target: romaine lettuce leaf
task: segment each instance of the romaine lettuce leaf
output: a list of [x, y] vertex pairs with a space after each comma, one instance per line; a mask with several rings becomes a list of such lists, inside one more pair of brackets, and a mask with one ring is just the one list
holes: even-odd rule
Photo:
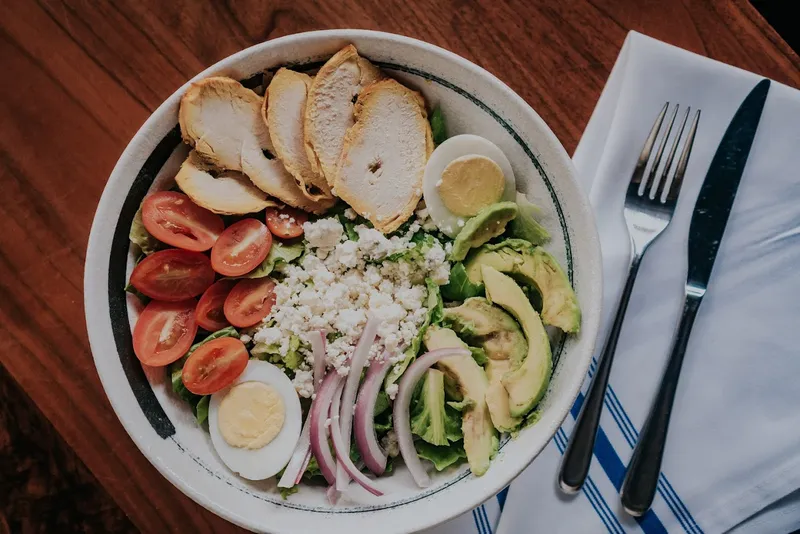
[[142, 217], [142, 208], [140, 206], [136, 213], [132, 222], [129, 234], [130, 241], [137, 245], [144, 254], [148, 255], [167, 247], [166, 245], [155, 238], [148, 232], [144, 225]]
[[274, 241], [268, 255], [258, 267], [249, 273], [239, 278], [248, 278], [252, 279], [265, 277], [272, 273], [280, 264], [288, 264], [302, 256], [304, 252], [304, 246], [301, 242], [288, 245]]
[[439, 106], [436, 106], [433, 110], [430, 116], [430, 122], [433, 142], [437, 146], [442, 143], [448, 138], [446, 126], [444, 117]]
[[416, 440], [415, 445], [418, 456], [432, 462], [437, 471], [441, 471], [448, 467], [459, 464], [466, 460], [467, 456], [463, 446], [463, 442], [458, 442], [445, 446], [440, 446], [432, 445], [422, 440]]
[[430, 444], [443, 446], [463, 438], [461, 427], [461, 417], [458, 411], [445, 404], [444, 373], [436, 369], [427, 369], [425, 374], [416, 387], [410, 403], [411, 432]]
[[484, 288], [483, 284], [475, 284], [469, 280], [465, 268], [461, 262], [456, 262], [451, 269], [448, 284], [441, 287], [442, 296], [449, 301], [462, 301], [472, 297], [482, 296], [484, 293]]
[[523, 239], [534, 245], [542, 245], [550, 240], [550, 233], [538, 222], [537, 218], [541, 216], [541, 210], [535, 205], [528, 201], [527, 197], [522, 192], [517, 192], [516, 201], [519, 211], [517, 217], [508, 223], [507, 233], [512, 237]]

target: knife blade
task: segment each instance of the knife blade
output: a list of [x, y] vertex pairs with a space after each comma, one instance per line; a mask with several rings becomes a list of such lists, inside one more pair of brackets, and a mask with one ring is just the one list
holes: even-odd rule
[[770, 86], [770, 80], [765, 79], [759, 82], [751, 91], [740, 106], [731, 121], [723, 137], [711, 162], [696, 202], [690, 225], [688, 244], [688, 264], [687, 289], [704, 295], [712, 270], [752, 145]]

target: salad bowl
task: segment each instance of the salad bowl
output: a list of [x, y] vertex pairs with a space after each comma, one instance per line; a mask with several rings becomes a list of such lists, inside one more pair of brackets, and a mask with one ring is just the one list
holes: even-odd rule
[[[457, 55], [421, 41], [387, 33], [358, 30], [333, 30], [298, 34], [265, 42], [232, 55], [203, 71], [167, 99], [141, 127], [120, 158], [109, 179], [96, 212], [88, 247], [85, 275], [85, 306], [88, 331], [96, 368], [114, 411], [137, 446], [159, 471], [190, 498], [228, 520], [252, 531], [282, 533], [323, 531], [333, 534], [353, 531], [410, 532], [428, 528], [475, 507], [503, 489], [540, 453], [567, 415], [579, 391], [590, 362], [599, 325], [602, 283], [600, 253], [592, 212], [576, 178], [576, 172], [563, 146], [536, 112], [498, 78]], [[428, 102], [441, 108], [451, 134], [478, 134], [492, 141], [507, 156], [516, 178], [516, 188], [542, 209], [541, 221], [552, 238], [545, 248], [561, 264], [581, 304], [582, 321], [578, 335], [552, 337], [553, 371], [549, 386], [537, 409], [537, 421], [511, 437], [504, 437], [487, 472], [475, 477], [466, 465], [433, 474], [430, 486], [420, 489], [402, 464], [382, 482], [386, 494], [379, 498], [358, 494], [344, 502], [331, 505], [324, 486], [309, 485], [283, 499], [274, 480], [248, 481], [231, 472], [215, 453], [209, 435], [174, 394], [164, 370], [143, 366], [134, 354], [131, 330], [143, 307], [123, 290], [138, 258], [128, 239], [129, 229], [144, 197], [151, 191], [167, 188], [189, 151], [181, 142], [178, 114], [181, 98], [192, 82], [212, 76], [227, 76], [237, 80], [252, 80], [266, 70], [284, 66], [300, 71], [314, 69], [348, 43], [390, 76], [420, 92]]]

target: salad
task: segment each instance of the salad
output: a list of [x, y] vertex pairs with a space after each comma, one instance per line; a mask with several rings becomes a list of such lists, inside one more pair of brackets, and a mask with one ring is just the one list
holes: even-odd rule
[[249, 480], [276, 477], [284, 499], [305, 484], [327, 484], [332, 504], [354, 483], [375, 495], [385, 494], [381, 482], [401, 460], [421, 488], [430, 484], [430, 470], [443, 471], [466, 462], [477, 477], [489, 469], [503, 433], [513, 435], [537, 420], [536, 407], [547, 389], [553, 364], [546, 325], [572, 335], [580, 331], [581, 313], [574, 291], [557, 261], [542, 247], [550, 237], [538, 219], [539, 211], [517, 188], [513, 169], [501, 149], [478, 135], [447, 136], [444, 116], [436, 106], [430, 114], [423, 96], [389, 77], [347, 45], [312, 76], [282, 68], [264, 80], [262, 90], [250, 90], [231, 78], [212, 77], [193, 84], [182, 98], [179, 115], [182, 137], [192, 148], [171, 189], [147, 194], [131, 226], [130, 239], [141, 252], [126, 287], [144, 306], [133, 329], [134, 352], [144, 365], [165, 368], [174, 391], [209, 434], [216, 454], [232, 471]]

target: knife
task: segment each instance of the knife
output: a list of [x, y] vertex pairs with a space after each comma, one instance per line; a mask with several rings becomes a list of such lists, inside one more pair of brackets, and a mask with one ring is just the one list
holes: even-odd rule
[[765, 79], [756, 85], [741, 104], [730, 123], [711, 162], [699, 194], [691, 220], [688, 242], [688, 270], [683, 311], [674, 336], [671, 352], [656, 396], [632, 455], [620, 492], [620, 499], [626, 512], [634, 516], [643, 516], [651, 506], [658, 482], [671, 412], [685, 351], [697, 311], [706, 292], [714, 263], [757, 129], [771, 82]]

